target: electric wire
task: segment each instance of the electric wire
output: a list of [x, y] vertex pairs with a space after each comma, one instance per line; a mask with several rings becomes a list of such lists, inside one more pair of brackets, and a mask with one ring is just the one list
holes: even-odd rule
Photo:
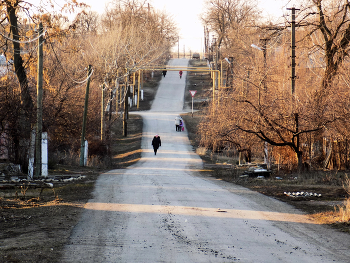
[[[317, 78], [321, 78], [319, 73], [318, 75], [318, 73], [314, 71], [314, 68], [319, 68], [324, 69], [324, 65], [323, 65], [317, 61], [315, 53], [319, 53], [322, 55], [324, 55], [324, 53], [322, 49], [321, 48], [320, 49], [318, 44], [315, 44], [315, 41], [320, 42], [316, 39], [315, 33], [314, 33], [310, 35], [310, 37], [314, 48], [315, 47], [319, 47], [314, 49], [316, 50], [309, 52], [308, 57], [311, 58], [312, 62], [315, 63], [315, 66], [311, 64], [310, 60], [308, 58], [307, 63], [308, 67], [311, 73], [312, 72]], [[315, 37], [315, 40], [314, 39]]]
[[52, 50], [55, 56], [57, 61], [61, 67], [65, 75], [71, 79], [74, 83], [79, 84], [83, 84], [87, 82], [92, 75], [94, 71], [94, 69], [92, 69], [90, 74], [87, 77], [87, 78], [81, 81], [76, 80], [69, 75], [65, 70], [53, 46], [52, 41], [49, 42]]
[[0, 36], [1, 36], [6, 39], [12, 42], [14, 42], [22, 44], [31, 43], [38, 40], [40, 37], [45, 36], [46, 31], [46, 29], [43, 33], [32, 39], [28, 40], [16, 40], [12, 38], [10, 38], [6, 36], [0, 32]]
[[[119, 102], [118, 99], [117, 97], [116, 99], [116, 103], [117, 101], [118, 105], [122, 105], [125, 101], [127, 93], [127, 88], [123, 88], [123, 93], [121, 97], [122, 98]], [[129, 70], [129, 71], [120, 76], [117, 76], [115, 81], [117, 82], [118, 81], [121, 79], [123, 79], [128, 76], [129, 76], [132, 70]], [[121, 91], [122, 87], [123, 86], [117, 85], [116, 89], [116, 93], [117, 91]], [[95, 47], [93, 45], [89, 39], [89, 43], [93, 50], [96, 51]], [[113, 98], [109, 98], [107, 102], [107, 106], [114, 98], [113, 96]], [[105, 86], [105, 90], [107, 89], [111, 89], [107, 83], [105, 81], [106, 88]], [[106, 64], [108, 64], [105, 58], [103, 56], [101, 57], [105, 60]], [[124, 47], [124, 48], [128, 53], [127, 47]]]

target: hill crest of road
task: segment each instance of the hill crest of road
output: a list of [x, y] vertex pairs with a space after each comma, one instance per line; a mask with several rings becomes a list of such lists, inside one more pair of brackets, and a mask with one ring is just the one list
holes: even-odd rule
[[[150, 111], [137, 113], [143, 117], [144, 123], [142, 143], [142, 157], [140, 161], [126, 169], [113, 170], [101, 175], [97, 180], [94, 192], [94, 198], [87, 203], [81, 219], [75, 228], [65, 249], [62, 262], [242, 262], [347, 262], [350, 256], [349, 243], [349, 236], [316, 224], [299, 211], [286, 204], [239, 186], [211, 178], [200, 176], [198, 171], [202, 169], [202, 162], [190, 145], [186, 132], [186, 123], [184, 132], [176, 132], [174, 120], [183, 110], [186, 73], [180, 78], [177, 71], [168, 71], [161, 81]], [[161, 139], [161, 147], [155, 156], [150, 142], [157, 133]], [[175, 59], [169, 61], [169, 66], [185, 66], [189, 62], [184, 59]]]

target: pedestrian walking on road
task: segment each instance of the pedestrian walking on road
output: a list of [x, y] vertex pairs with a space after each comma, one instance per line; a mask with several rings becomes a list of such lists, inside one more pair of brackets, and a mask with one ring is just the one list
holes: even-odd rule
[[184, 130], [183, 125], [183, 121], [184, 120], [180, 119], [179, 130], [180, 132]]
[[179, 71], [180, 80], [182, 77], [183, 71]]
[[167, 72], [166, 70], [163, 70], [162, 73], [164, 77], [166, 76]]
[[183, 119], [179, 116], [178, 115], [175, 119], [175, 123], [176, 131], [180, 131], [180, 125], [179, 127], [180, 123], [180, 120]]
[[178, 116], [175, 118], [175, 123], [176, 131], [181, 131], [181, 129], [180, 124], [184, 122], [183, 121], [182, 117]]
[[153, 139], [152, 141], [152, 145], [154, 150], [154, 154], [156, 155], [158, 149], [161, 145], [161, 140], [158, 134], [156, 134]]

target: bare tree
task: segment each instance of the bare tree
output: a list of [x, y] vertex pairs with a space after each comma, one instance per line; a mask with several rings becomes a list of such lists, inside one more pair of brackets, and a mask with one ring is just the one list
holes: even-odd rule
[[79, 36], [89, 34], [97, 34], [99, 30], [100, 23], [99, 14], [96, 12], [83, 10], [82, 12], [77, 15], [74, 21], [71, 26], [74, 30], [75, 34], [78, 34]]
[[[349, 114], [349, 95], [344, 91], [347, 89], [345, 81], [338, 77], [339, 73], [343, 73], [348, 64], [347, 60], [349, 40], [349, 1], [308, 1], [308, 7], [300, 12], [298, 24], [305, 27], [298, 27], [297, 35], [298, 61], [297, 73], [298, 77], [297, 88], [294, 95], [290, 93], [289, 70], [287, 66], [290, 62], [285, 55], [290, 52], [290, 41], [289, 34], [286, 34], [289, 24], [283, 27], [269, 26], [261, 26], [260, 28], [270, 29], [275, 28], [275, 32], [260, 30], [260, 36], [269, 41], [265, 46], [260, 43], [261, 54], [257, 55], [247, 49], [240, 56], [234, 55], [234, 77], [231, 89], [224, 96], [230, 98], [230, 105], [224, 104], [229, 109], [217, 108], [209, 112], [215, 112], [215, 120], [225, 120], [225, 126], [216, 124], [216, 140], [226, 141], [227, 134], [231, 134], [236, 141], [242, 141], [241, 132], [253, 135], [273, 146], [290, 148], [296, 155], [300, 169], [304, 160], [305, 145], [311, 145], [310, 136], [325, 133], [336, 138], [346, 136], [347, 121]], [[233, 48], [244, 50], [245, 47], [250, 46], [248, 41], [242, 41]], [[316, 11], [318, 19], [310, 14]], [[265, 57], [265, 64], [261, 62], [263, 53]], [[248, 31], [243, 31], [242, 35], [248, 36]], [[262, 89], [262, 81], [266, 86], [266, 90]], [[259, 72], [263, 72], [265, 77], [261, 78]], [[254, 38], [254, 34], [250, 34], [250, 41]], [[256, 43], [260, 40], [255, 38]], [[340, 99], [338, 94], [342, 94]]]
[[216, 35], [217, 39], [217, 43], [218, 47], [223, 46], [227, 48], [232, 46], [232, 41], [234, 41], [233, 32], [235, 32], [235, 36], [239, 36], [239, 32], [245, 31], [244, 28], [250, 27], [256, 24], [259, 16], [259, 12], [257, 6], [257, 1], [253, 0], [248, 1], [234, 0], [207, 0], [205, 4], [206, 10], [202, 15], [202, 21], [209, 29], [212, 32]]
[[321, 88], [326, 89], [330, 87], [334, 78], [338, 73], [344, 62], [345, 58], [349, 56], [350, 30], [350, 2], [346, 0], [344, 1], [311, 0], [309, 7], [303, 10], [303, 14], [308, 13], [314, 13], [314, 11], [317, 18], [315, 22], [311, 17], [308, 22], [309, 28], [308, 36], [311, 38], [313, 34], [320, 34], [321, 37], [317, 37], [318, 41], [312, 43], [315, 49], [316, 48], [324, 54], [324, 65], [325, 69]]
[[[28, 140], [30, 135], [31, 127], [35, 121], [34, 116], [34, 106], [33, 101], [35, 82], [36, 71], [32, 76], [29, 69], [35, 66], [36, 50], [32, 47], [36, 45], [35, 38], [37, 35], [35, 25], [39, 20], [44, 21], [48, 16], [43, 13], [44, 9], [36, 7], [26, 1], [18, 0], [13, 1], [1, 1], [0, 5], [2, 41], [2, 51], [6, 57], [8, 62], [13, 63], [13, 71], [15, 74], [19, 88], [20, 105], [13, 105], [14, 108], [20, 109], [16, 118], [17, 127], [14, 127], [13, 133], [9, 135], [14, 143], [15, 153], [14, 161], [23, 165], [24, 170], [27, 162], [26, 158], [27, 154]], [[79, 5], [76, 1], [67, 1], [65, 8], [73, 8]], [[8, 74], [11, 74], [12, 68], [10, 67]], [[9, 122], [13, 123], [13, 119]]]
[[149, 5], [145, 5], [145, 1], [126, 1], [115, 1], [109, 5], [105, 12], [101, 17], [101, 26], [98, 34], [85, 34], [84, 39], [80, 39], [79, 47], [84, 50], [85, 60], [94, 66], [94, 79], [104, 86], [105, 93], [104, 100], [108, 110], [106, 133], [104, 137], [108, 146], [108, 139], [111, 126], [121, 115], [112, 115], [112, 109], [118, 112], [124, 105], [127, 100], [128, 86], [131, 82], [130, 76], [138, 72], [140, 69], [149, 67], [155, 64], [163, 64], [169, 56], [171, 48], [177, 40], [177, 29], [171, 18], [163, 12], [159, 12]]

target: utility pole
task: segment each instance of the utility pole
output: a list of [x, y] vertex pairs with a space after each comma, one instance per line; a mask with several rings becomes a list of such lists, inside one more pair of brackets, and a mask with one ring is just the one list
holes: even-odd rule
[[[260, 40], [263, 41], [263, 47], [262, 47], [264, 59], [264, 69], [263, 86], [264, 92], [267, 93], [267, 85], [266, 81], [267, 75], [267, 42], [269, 41], [268, 37]], [[269, 156], [268, 148], [268, 144], [265, 140], [264, 145], [264, 162], [267, 166], [267, 169], [270, 169]], [[260, 104], [260, 88], [259, 90], [259, 106]]]
[[295, 31], [296, 23], [295, 18], [296, 20], [295, 11], [301, 9], [291, 8], [287, 8], [287, 10], [291, 10], [292, 12], [291, 31], [291, 90], [293, 98], [295, 95], [295, 84], [296, 76], [295, 72], [296, 64], [295, 60], [296, 56], [296, 42]]
[[178, 38], [178, 60], [179, 58], [179, 36]]
[[103, 141], [104, 133], [104, 119], [105, 115], [104, 108], [105, 108], [104, 101], [104, 94], [105, 88], [105, 84], [104, 82], [102, 86], [101, 103], [101, 141]]
[[[264, 63], [263, 69], [264, 67], [264, 69], [262, 82], [265, 93], [267, 92], [266, 78], [267, 76], [267, 41], [269, 41], [270, 40], [266, 38], [264, 39], [260, 39], [260, 41], [263, 41], [263, 47], [261, 48], [253, 44], [251, 46], [261, 51], [263, 51]], [[267, 168], [270, 169], [270, 166], [268, 152], [268, 144], [265, 140], [264, 145], [264, 164], [266, 164]], [[261, 94], [260, 90], [261, 85], [259, 85], [258, 90], [258, 105], [260, 111], [261, 107], [260, 109], [261, 104]], [[248, 70], [248, 74], [249, 76], [249, 72]]]
[[263, 87], [265, 92], [267, 92], [267, 85], [266, 81], [267, 73], [267, 42], [270, 40], [267, 38], [262, 39], [260, 40], [263, 41], [263, 46], [262, 50], [263, 48], [264, 64], [264, 70]]
[[298, 168], [300, 168], [302, 164], [301, 161], [302, 161], [301, 158], [300, 159], [298, 155], [300, 154], [299, 148], [300, 149], [299, 147], [300, 143], [300, 137], [298, 133], [299, 133], [299, 120], [298, 118], [299, 116], [297, 112], [295, 114], [294, 112], [295, 122], [295, 131], [297, 135], [296, 136], [296, 145], [298, 150], [297, 154], [298, 164]]
[[215, 78], [215, 88], [219, 90], [218, 83], [218, 77], [217, 73], [218, 67], [218, 49], [217, 40], [216, 38], [212, 38], [214, 39], [215, 53], [215, 71], [216, 69]]
[[84, 166], [84, 162], [85, 142], [85, 137], [86, 125], [87, 115], [88, 105], [89, 93], [90, 77], [92, 69], [92, 67], [90, 64], [88, 67], [88, 77], [86, 89], [85, 100], [84, 108], [83, 121], [82, 131], [81, 138], [81, 142], [80, 161], [80, 166]]
[[123, 136], [126, 137], [127, 137], [127, 126], [128, 112], [128, 108], [129, 92], [128, 75], [126, 78], [125, 85], [126, 93], [125, 91], [124, 103], [124, 107], [123, 124]]
[[202, 58], [204, 58], [206, 56], [207, 50], [207, 46], [206, 31], [204, 26], [204, 54]]
[[[291, 10], [292, 11], [291, 32], [291, 85], [292, 103], [293, 111], [297, 110], [296, 109], [295, 105], [296, 101], [295, 96], [295, 88], [296, 76], [295, 72], [296, 64], [295, 60], [296, 56], [296, 38], [295, 33], [296, 21], [295, 11], [301, 9], [297, 9], [293, 7], [294, 8], [287, 8], [287, 10]], [[298, 170], [302, 169], [301, 168], [301, 161], [302, 161], [299, 155], [300, 155], [300, 147], [299, 128], [298, 113], [294, 111], [295, 125], [296, 143], [298, 162]]]
[[41, 22], [39, 25], [39, 30], [38, 35], [39, 33], [38, 48], [38, 55], [37, 78], [37, 121], [36, 134], [37, 138], [36, 143], [36, 177], [38, 178], [41, 174], [42, 154], [41, 148], [42, 140], [42, 110], [43, 88], [43, 45], [44, 39], [42, 35], [43, 33], [43, 26]]
[[143, 71], [139, 70], [138, 77], [137, 96], [137, 109], [139, 109], [140, 96], [141, 84], [141, 75], [142, 73], [141, 72]]
[[[213, 38], [214, 42], [215, 52], [215, 70], [219, 69], [218, 68], [217, 63], [218, 63], [218, 59], [217, 54], [218, 56], [218, 50], [216, 38]], [[213, 52], [214, 54], [214, 49]]]

